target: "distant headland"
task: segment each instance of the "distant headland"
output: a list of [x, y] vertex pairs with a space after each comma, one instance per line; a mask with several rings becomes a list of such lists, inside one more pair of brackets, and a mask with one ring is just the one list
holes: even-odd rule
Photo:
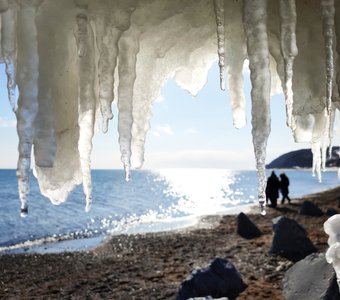
[[[302, 149], [286, 153], [273, 160], [273, 161], [266, 165], [266, 169], [287, 169], [308, 168], [312, 168], [313, 157], [311, 149]], [[340, 146], [333, 146], [332, 148], [331, 155], [329, 155], [327, 150], [326, 167], [340, 167]]]

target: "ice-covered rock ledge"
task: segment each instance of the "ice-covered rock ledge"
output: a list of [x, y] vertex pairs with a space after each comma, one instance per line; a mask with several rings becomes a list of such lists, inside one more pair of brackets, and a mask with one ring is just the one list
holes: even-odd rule
[[328, 263], [332, 264], [335, 271], [336, 272], [337, 280], [340, 289], [340, 213], [329, 218], [324, 224], [324, 229], [325, 231], [329, 236], [328, 242], [329, 248], [326, 253], [326, 259]]
[[[340, 108], [339, 87], [340, 82], [339, 61], [340, 43], [336, 41], [340, 34], [340, 2], [332, 0], [245, 0], [241, 1], [213, 0], [0, 0], [1, 38], [0, 59], [6, 66], [9, 100], [16, 115], [19, 140], [19, 155], [17, 172], [22, 213], [27, 213], [28, 176], [33, 154], [35, 163], [34, 169], [42, 193], [55, 204], [63, 202], [76, 185], [83, 183], [87, 210], [91, 204], [91, 188], [90, 159], [93, 135], [100, 119], [103, 132], [107, 131], [109, 120], [113, 117], [111, 108], [113, 100], [117, 103], [119, 140], [122, 161], [128, 180], [130, 167], [141, 167], [144, 159], [144, 143], [149, 124], [151, 104], [160, 94], [161, 89], [167, 79], [174, 78], [178, 85], [195, 95], [206, 83], [208, 71], [214, 61], [219, 59], [221, 88], [228, 86], [233, 112], [233, 123], [238, 129], [245, 124], [245, 107], [242, 70], [245, 59], [249, 59], [252, 87], [252, 132], [259, 182], [258, 196], [260, 203], [264, 207], [266, 145], [270, 130], [270, 94], [284, 91], [286, 101], [287, 125], [291, 127], [296, 142], [311, 142], [314, 157], [313, 168], [318, 175], [324, 166], [326, 149], [331, 143], [335, 110]], [[16, 94], [17, 87], [19, 92], [18, 101]]]

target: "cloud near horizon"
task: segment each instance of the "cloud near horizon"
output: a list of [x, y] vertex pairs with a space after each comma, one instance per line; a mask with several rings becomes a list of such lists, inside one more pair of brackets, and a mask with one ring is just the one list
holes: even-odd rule
[[174, 133], [170, 125], [168, 124], [164, 124], [166, 125], [159, 125], [155, 126], [155, 127], [151, 132], [154, 136], [158, 137], [162, 135], [162, 134], [169, 135], [173, 135]]
[[251, 149], [249, 150], [240, 151], [208, 150], [188, 150], [176, 152], [154, 152], [146, 153], [144, 169], [170, 168], [193, 168], [197, 167], [202, 168], [219, 168], [241, 170], [251, 170], [255, 169], [255, 164], [254, 155]]
[[190, 135], [193, 134], [197, 134], [198, 132], [198, 130], [194, 128], [188, 128], [184, 130], [184, 134]]
[[0, 116], [0, 128], [12, 128], [16, 126], [16, 120], [14, 119], [9, 119], [1, 118]]

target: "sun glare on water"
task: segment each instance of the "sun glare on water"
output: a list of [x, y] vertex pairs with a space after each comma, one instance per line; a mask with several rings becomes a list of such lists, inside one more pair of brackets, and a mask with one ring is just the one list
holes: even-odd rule
[[168, 195], [179, 199], [177, 210], [185, 214], [196, 216], [199, 216], [209, 214], [214, 214], [225, 211], [227, 206], [231, 206], [236, 204], [245, 199], [242, 199], [242, 192], [233, 190], [232, 185], [237, 181], [237, 172], [235, 171], [220, 169], [200, 169], [195, 168], [191, 169], [162, 169], [158, 171], [161, 179], [168, 181], [168, 188], [163, 192]]

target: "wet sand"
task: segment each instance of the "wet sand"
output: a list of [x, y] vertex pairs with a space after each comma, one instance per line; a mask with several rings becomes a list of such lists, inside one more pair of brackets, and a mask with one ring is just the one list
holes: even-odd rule
[[173, 232], [155, 233], [132, 235], [123, 235], [112, 237], [104, 244], [91, 251], [55, 254], [21, 254], [0, 256], [0, 299], [112, 299], [116, 300], [139, 299], [175, 299], [179, 285], [190, 273], [195, 268], [205, 268], [214, 257], [221, 257], [230, 260], [240, 273], [248, 287], [237, 299], [271, 299], [284, 299], [281, 292], [281, 282], [285, 272], [293, 263], [281, 257], [269, 255], [273, 234], [272, 229], [272, 218], [283, 215], [294, 219], [305, 227], [309, 237], [320, 252], [325, 252], [327, 248], [327, 236], [323, 231], [323, 224], [328, 217], [306, 217], [298, 214], [299, 207], [303, 200], [310, 200], [319, 205], [323, 212], [332, 207], [340, 211], [339, 207], [340, 187], [335, 189], [293, 200], [291, 205], [281, 205], [276, 209], [268, 209], [268, 214], [264, 217], [256, 213], [248, 215], [265, 235], [252, 240], [245, 240], [236, 234], [236, 215], [216, 216], [207, 216], [194, 228]]

